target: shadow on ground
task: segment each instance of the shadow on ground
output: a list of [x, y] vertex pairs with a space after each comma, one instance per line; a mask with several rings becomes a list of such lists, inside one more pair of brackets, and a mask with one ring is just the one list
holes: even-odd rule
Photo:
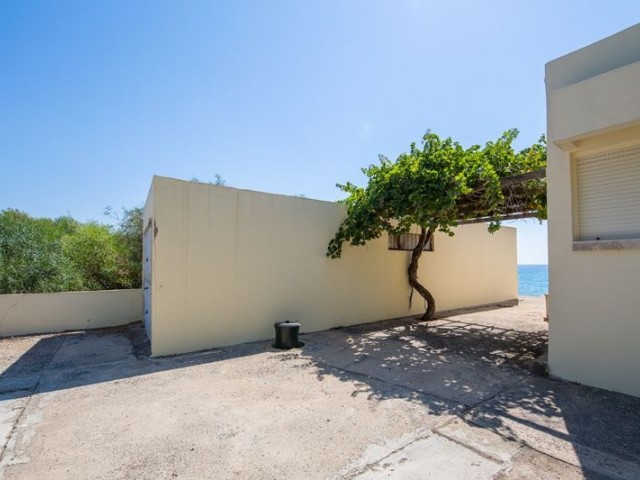
[[526, 332], [463, 321], [444, 319], [432, 323], [411, 321], [405, 319], [336, 330], [315, 334], [304, 354], [319, 365], [319, 376], [326, 374], [335, 375], [335, 367], [347, 372], [383, 379], [388, 382], [400, 384], [415, 391], [462, 403], [469, 406], [486, 399], [499, 391], [507, 384], [519, 381], [533, 368], [534, 360], [545, 352], [547, 341], [546, 332]]
[[123, 379], [165, 371], [252, 355], [274, 350], [268, 343], [261, 342], [168, 357], [151, 358], [148, 338], [141, 323], [136, 323], [127, 326], [37, 337], [18, 337], [11, 339], [0, 339], [0, 342], [19, 343], [32, 342], [26, 348], [22, 345], [15, 349], [14, 355], [4, 350], [0, 355], [0, 395], [9, 394], [16, 398], [29, 396], [35, 392], [42, 393]]
[[[503, 322], [490, 322], [496, 311], [484, 310], [427, 323], [403, 319], [304, 335], [304, 348], [281, 353], [274, 358], [286, 368], [310, 366], [320, 382], [328, 376], [356, 385], [353, 396], [363, 395], [371, 399], [401, 399], [426, 405], [433, 415], [455, 414], [469, 427], [495, 434], [582, 470], [583, 478], [640, 478], [640, 399], [550, 379], [532, 373], [533, 360], [545, 351], [547, 342], [546, 329], [525, 330], [505, 327]], [[269, 342], [259, 342], [186, 355], [156, 359], [148, 357], [148, 347], [142, 326], [135, 324], [123, 328], [48, 336], [33, 340], [27, 337], [10, 341], [33, 342], [23, 354], [0, 353], [0, 399], [26, 397], [35, 394], [105, 382], [274, 351]]]
[[[414, 401], [437, 398], [447, 402], [461, 403], [466, 408], [458, 415], [469, 425], [491, 431], [509, 440], [515, 440], [537, 451], [582, 469], [583, 478], [593, 479], [614, 478], [640, 478], [640, 399], [624, 395], [547, 378], [533, 373], [536, 359], [547, 350], [547, 330], [524, 331], [461, 320], [451, 317], [430, 323], [401, 320], [324, 332], [314, 335], [302, 354], [318, 366], [318, 378], [329, 374], [350, 382], [357, 380], [363, 384], [358, 394], [382, 400], [387, 393], [376, 388], [380, 380], [401, 387], [396, 393]], [[491, 311], [476, 312], [486, 318]]]

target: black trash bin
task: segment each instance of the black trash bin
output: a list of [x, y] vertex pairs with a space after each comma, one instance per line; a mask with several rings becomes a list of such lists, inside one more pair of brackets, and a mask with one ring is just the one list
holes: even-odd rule
[[296, 322], [284, 321], [286, 322], [278, 322], [274, 324], [276, 334], [274, 347], [280, 349], [289, 349], [298, 347], [302, 345], [298, 340], [299, 331], [301, 324]]

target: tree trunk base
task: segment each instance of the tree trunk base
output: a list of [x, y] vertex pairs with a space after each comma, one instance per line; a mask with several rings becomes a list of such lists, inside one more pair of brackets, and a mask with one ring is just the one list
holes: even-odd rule
[[432, 230], [426, 230], [425, 228], [421, 228], [420, 237], [417, 246], [413, 249], [411, 261], [408, 270], [408, 279], [409, 283], [413, 289], [417, 290], [427, 303], [427, 310], [420, 320], [427, 321], [433, 320], [435, 313], [435, 300], [432, 294], [423, 285], [419, 283], [417, 274], [419, 261], [425, 246], [433, 234]]

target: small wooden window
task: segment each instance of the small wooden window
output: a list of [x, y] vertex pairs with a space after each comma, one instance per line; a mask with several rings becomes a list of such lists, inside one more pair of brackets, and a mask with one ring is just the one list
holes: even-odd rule
[[[388, 249], [393, 250], [412, 251], [418, 244], [420, 234], [406, 233], [404, 234], [395, 235], [389, 234], [388, 237]], [[433, 244], [433, 235], [425, 246], [424, 251], [434, 251]]]

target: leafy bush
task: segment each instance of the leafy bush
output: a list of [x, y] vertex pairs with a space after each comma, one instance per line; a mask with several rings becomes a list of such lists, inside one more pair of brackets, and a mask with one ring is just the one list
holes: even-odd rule
[[84, 224], [69, 217], [61, 217], [56, 219], [34, 218], [23, 212], [11, 209], [0, 212], [0, 293], [33, 293], [130, 288], [138, 288], [141, 284], [142, 230], [142, 208], [125, 210], [118, 228], [91, 222]]

